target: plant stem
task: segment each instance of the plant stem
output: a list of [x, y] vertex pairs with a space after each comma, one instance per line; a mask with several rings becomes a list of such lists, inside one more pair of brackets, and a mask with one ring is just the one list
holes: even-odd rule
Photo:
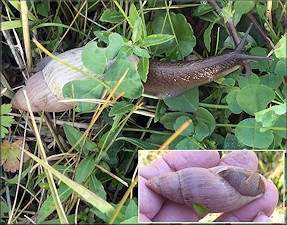
[[26, 0], [22, 0], [20, 1], [21, 11], [22, 27], [23, 31], [23, 35], [25, 51], [26, 56], [27, 60], [27, 66], [28, 72], [30, 72], [32, 68], [32, 59], [31, 52], [30, 35], [29, 31], [28, 14], [28, 9], [27, 5]]

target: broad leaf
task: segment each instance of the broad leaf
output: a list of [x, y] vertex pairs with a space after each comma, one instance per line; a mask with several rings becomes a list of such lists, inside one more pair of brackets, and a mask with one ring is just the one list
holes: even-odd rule
[[[18, 140], [11, 144], [7, 141], [4, 141], [1, 145], [1, 165], [6, 172], [11, 172], [13, 173], [20, 169], [20, 160], [21, 158], [23, 141], [22, 140]], [[23, 162], [26, 162], [29, 158], [25, 153], [23, 157]], [[29, 148], [27, 144], [25, 142], [24, 147], [27, 151]]]
[[128, 71], [126, 76], [125, 78], [119, 87], [116, 91], [117, 94], [124, 92], [123, 96], [131, 99], [135, 99], [141, 96], [143, 92], [143, 86], [138, 73], [135, 69], [134, 65], [130, 62], [127, 60], [119, 59], [108, 69], [104, 78], [104, 80], [108, 85], [111, 89], [113, 89], [120, 79], [125, 73], [127, 71]]

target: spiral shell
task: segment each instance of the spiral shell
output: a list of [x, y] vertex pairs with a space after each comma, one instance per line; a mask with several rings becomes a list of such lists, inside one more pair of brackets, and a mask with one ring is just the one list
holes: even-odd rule
[[28, 107], [26, 101], [23, 91], [24, 89], [26, 90], [30, 105], [33, 112], [37, 112], [43, 110], [51, 112], [59, 112], [67, 110], [73, 108], [73, 105], [68, 104], [59, 102], [60, 99], [63, 99], [63, 97], [58, 98], [48, 86], [41, 70], [27, 80], [26, 86], [17, 91], [11, 102], [13, 107], [18, 109], [28, 111]]
[[[59, 101], [65, 99], [62, 94], [62, 90], [65, 84], [73, 80], [84, 80], [89, 78], [73, 69], [55, 60], [50, 60], [46, 66], [31, 77], [27, 81], [25, 86], [17, 92], [11, 102], [13, 107], [14, 108], [28, 111], [28, 109], [25, 98], [23, 92], [24, 88], [26, 90], [31, 106], [33, 112], [42, 111], [42, 110], [50, 112], [61, 112], [73, 108], [74, 104], [64, 103]], [[77, 48], [65, 52], [56, 56], [67, 63], [72, 65], [77, 68], [87, 73], [100, 79], [104, 79], [102, 75], [95, 74], [88, 70], [83, 64], [81, 57], [83, 48]], [[137, 67], [138, 62], [139, 58], [134, 55], [131, 56], [126, 59], [131, 62]], [[106, 67], [110, 67], [116, 60], [108, 61]]]
[[[62, 90], [65, 84], [73, 80], [81, 80], [88, 79], [87, 77], [71, 68], [60, 63], [55, 60], [51, 60], [42, 70], [38, 72], [28, 79], [24, 88], [20, 89], [16, 94], [12, 100], [12, 106], [15, 108], [28, 111], [28, 108], [24, 96], [23, 91], [25, 87], [31, 106], [33, 112], [45, 110], [51, 112], [59, 112], [67, 110], [73, 108], [73, 105], [65, 103], [59, 102], [59, 100], [63, 100]], [[58, 55], [59, 58], [72, 65], [96, 77], [96, 75], [87, 70], [84, 66], [81, 59], [82, 49], [84, 48], [77, 48], [65, 52]]]
[[237, 209], [250, 202], [262, 196], [266, 189], [266, 180], [262, 175], [239, 167], [231, 166], [219, 166], [208, 169], [195, 167], [188, 168], [175, 172], [166, 173], [152, 178], [147, 181], [146, 185], [155, 192], [165, 197], [174, 202], [184, 204], [192, 208], [194, 202], [202, 204], [208, 208], [210, 212], [228, 212]]

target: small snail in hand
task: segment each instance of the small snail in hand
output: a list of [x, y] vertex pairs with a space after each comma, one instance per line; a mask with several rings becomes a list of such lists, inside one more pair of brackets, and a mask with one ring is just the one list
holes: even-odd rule
[[[144, 84], [144, 93], [155, 96], [161, 99], [173, 98], [193, 88], [213, 81], [225, 76], [230, 73], [236, 70], [243, 64], [250, 61], [263, 60], [271, 60], [271, 57], [251, 56], [241, 52], [252, 25], [250, 25], [244, 36], [235, 51], [225, 54], [193, 62], [185, 62], [187, 61], [177, 62], [149, 61], [149, 71], [147, 80]], [[25, 88], [32, 107], [32, 111], [39, 111], [60, 112], [68, 109], [72, 109], [73, 105], [58, 101], [64, 99], [62, 92], [63, 86], [70, 81], [89, 78], [76, 71], [52, 59], [43, 69], [32, 76], [27, 82]], [[67, 51], [57, 56], [76, 67], [89, 73], [94, 76], [100, 76], [92, 73], [85, 68], [81, 60], [82, 48], [78, 48]], [[26, 101], [23, 94], [23, 89], [20, 89], [16, 94], [12, 100], [12, 106], [17, 109], [27, 110]]]
[[267, 187], [267, 180], [261, 175], [249, 170], [234, 166], [218, 166], [207, 169], [203, 168], [195, 167], [183, 169], [176, 172], [165, 173], [147, 180], [146, 184], [150, 189], [159, 194], [174, 202], [184, 204], [185, 204], [193, 209], [193, 202], [201, 204], [208, 208], [209, 212], [228, 212], [239, 208], [258, 198], [262, 197]]

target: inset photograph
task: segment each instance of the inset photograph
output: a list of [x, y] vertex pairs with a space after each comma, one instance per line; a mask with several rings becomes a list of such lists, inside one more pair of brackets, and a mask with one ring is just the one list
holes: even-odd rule
[[192, 150], [188, 151], [157, 151], [153, 150], [147, 151], [141, 150], [139, 153], [139, 223], [164, 222], [247, 222], [284, 223], [283, 203], [284, 165], [284, 151], [251, 151], [247, 150], [229, 151], [196, 151]]

